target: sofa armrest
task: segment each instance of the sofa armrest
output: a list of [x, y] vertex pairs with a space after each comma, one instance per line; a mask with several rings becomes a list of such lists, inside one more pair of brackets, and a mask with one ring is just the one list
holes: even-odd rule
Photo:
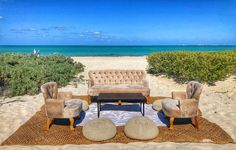
[[72, 92], [58, 92], [57, 99], [60, 99], [65, 101], [66, 100], [72, 99]]
[[142, 83], [144, 87], [149, 87], [149, 82], [145, 79], [141, 81], [143, 82]]
[[88, 81], [88, 88], [91, 88], [94, 84], [94, 83], [90, 78]]
[[64, 100], [60, 99], [47, 99], [45, 102], [46, 115], [50, 117], [61, 117], [63, 115], [64, 107]]
[[179, 106], [182, 116], [186, 117], [190, 117], [197, 116], [198, 108], [198, 101], [194, 99], [182, 99], [184, 100], [179, 100]]
[[172, 94], [172, 99], [178, 100], [182, 100], [187, 98], [186, 92], [178, 91], [173, 91]]

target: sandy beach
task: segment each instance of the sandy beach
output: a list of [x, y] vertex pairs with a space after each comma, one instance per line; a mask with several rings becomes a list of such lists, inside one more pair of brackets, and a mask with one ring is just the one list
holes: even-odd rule
[[[200, 109], [202, 112], [203, 117], [215, 123], [225, 130], [234, 140], [236, 143], [236, 76], [232, 76], [223, 81], [218, 81], [215, 86], [204, 85], [204, 89], [200, 101]], [[0, 97], [0, 116], [1, 120], [0, 125], [0, 141], [1, 143], [17, 130], [24, 123], [37, 112], [44, 103], [42, 94], [31, 96], [27, 95], [8, 98]], [[65, 145], [60, 147], [58, 146], [2, 146], [0, 149], [65, 149], [106, 149], [155, 149], [159, 148], [176, 149], [236, 149], [236, 144], [230, 144], [220, 145], [208, 143], [175, 143], [167, 142], [165, 143], [137, 143], [123, 144], [115, 143], [100, 145]], [[88, 78], [88, 71], [96, 69], [139, 69], [146, 70], [148, 66], [145, 56], [137, 57], [130, 57], [72, 57], [75, 61], [79, 61], [86, 66], [84, 73], [77, 75], [84, 75], [86, 80]], [[170, 96], [171, 91], [176, 91], [185, 90], [187, 84], [178, 84], [172, 79], [161, 76], [157, 77], [149, 74], [147, 74], [147, 78], [151, 91], [151, 96]], [[72, 91], [73, 94], [78, 95], [87, 95], [87, 84], [85, 80], [84, 82], [78, 83], [78, 87], [76, 89], [72, 84], [59, 89], [62, 91]]]

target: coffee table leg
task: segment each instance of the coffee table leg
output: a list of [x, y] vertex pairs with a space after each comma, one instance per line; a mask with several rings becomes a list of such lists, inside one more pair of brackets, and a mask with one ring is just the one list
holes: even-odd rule
[[140, 105], [140, 111], [142, 114], [142, 103], [140, 103], [139, 107]]
[[145, 103], [143, 103], [143, 117], [145, 114]]
[[98, 101], [97, 103], [97, 107], [98, 119], [100, 115], [100, 105]]

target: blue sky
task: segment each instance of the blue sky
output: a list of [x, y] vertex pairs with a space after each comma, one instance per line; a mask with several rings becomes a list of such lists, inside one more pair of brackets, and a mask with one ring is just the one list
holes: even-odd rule
[[236, 44], [236, 0], [93, 0], [10, 0], [0, 0], [0, 45], [28, 45], [39, 45], [43, 44], [52, 45], [140, 45], [156, 45], [209, 44], [225, 44], [229, 45]]

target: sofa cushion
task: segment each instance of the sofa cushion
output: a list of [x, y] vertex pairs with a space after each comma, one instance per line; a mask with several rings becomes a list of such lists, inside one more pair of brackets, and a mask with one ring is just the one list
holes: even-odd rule
[[116, 85], [95, 85], [91, 87], [88, 91], [88, 94], [92, 96], [98, 96], [99, 93], [141, 93], [145, 96], [148, 96], [150, 92], [150, 89], [146, 87], [145, 87], [142, 85], [134, 85], [130, 84], [132, 85], [124, 84], [120, 84]]
[[141, 89], [145, 87], [142, 85], [136, 85], [122, 84], [116, 84], [118, 85], [114, 84], [116, 85], [96, 85], [91, 88], [96, 89], [126, 89], [130, 88], [137, 89]]

